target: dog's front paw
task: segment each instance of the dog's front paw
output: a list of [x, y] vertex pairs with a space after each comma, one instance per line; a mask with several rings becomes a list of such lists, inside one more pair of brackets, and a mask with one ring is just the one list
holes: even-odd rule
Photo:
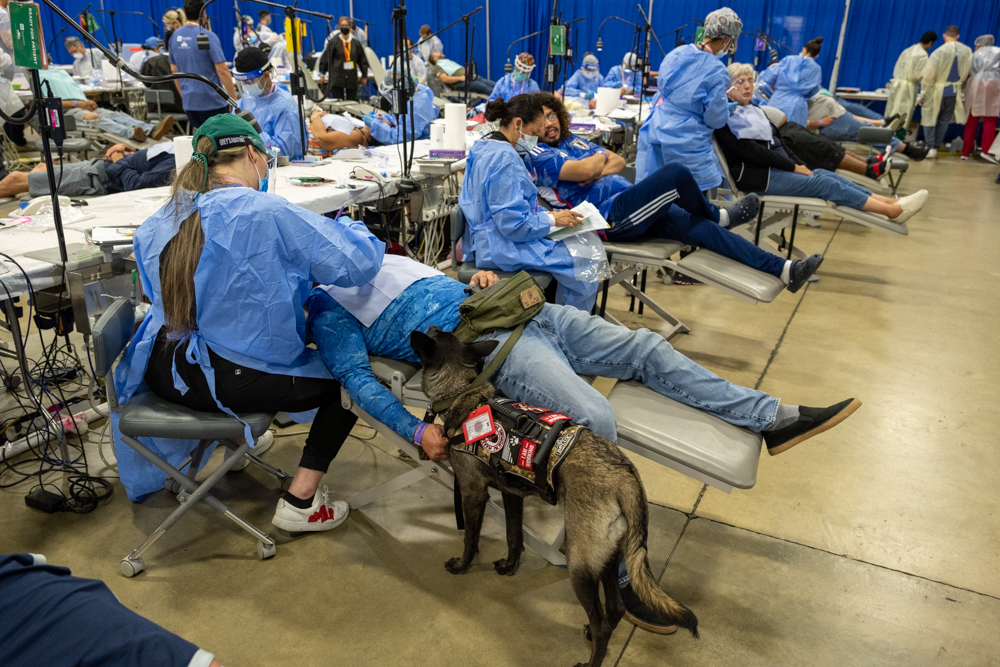
[[469, 564], [463, 562], [461, 557], [456, 557], [449, 560], [445, 564], [445, 568], [451, 573], [456, 575], [465, 573], [469, 568]]
[[509, 560], [506, 557], [493, 562], [497, 574], [511, 576], [515, 574], [519, 568], [519, 559]]

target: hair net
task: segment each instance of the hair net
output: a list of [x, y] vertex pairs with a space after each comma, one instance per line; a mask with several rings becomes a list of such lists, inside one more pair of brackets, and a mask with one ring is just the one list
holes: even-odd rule
[[535, 66], [535, 62], [533, 56], [527, 52], [518, 53], [514, 63], [514, 69], [518, 72], [525, 74], [530, 74], [533, 70]]
[[994, 35], [987, 34], [979, 37], [975, 41], [973, 45], [977, 47], [984, 46], [994, 46]]
[[154, 36], [146, 39], [143, 43], [144, 48], [148, 49], [152, 49], [161, 48], [162, 44], [160, 39]]
[[590, 69], [599, 67], [599, 60], [595, 55], [591, 54], [586, 54], [583, 59], [583, 67]]
[[736, 40], [741, 32], [743, 25], [741, 20], [737, 14], [730, 8], [724, 7], [708, 14], [704, 22], [704, 34], [706, 38], [713, 39], [726, 37]]
[[624, 55], [622, 62], [623, 66], [629, 69], [634, 69], [639, 62], [639, 60], [636, 54], [632, 52], [629, 52]]

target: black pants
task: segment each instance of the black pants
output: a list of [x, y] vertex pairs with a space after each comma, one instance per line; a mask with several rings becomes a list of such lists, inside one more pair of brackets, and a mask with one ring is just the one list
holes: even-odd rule
[[199, 127], [212, 116], [229, 113], [229, 107], [225, 106], [217, 109], [204, 111], [194, 110], [185, 110], [185, 113], [188, 117], [188, 121], [192, 132]]
[[358, 101], [358, 88], [356, 87], [351, 88], [334, 86], [330, 86], [327, 91], [327, 96], [332, 99], [352, 101]]
[[[298, 412], [319, 409], [310, 429], [299, 465], [304, 468], [326, 472], [355, 424], [357, 417], [340, 405], [340, 384], [334, 380], [275, 375], [244, 367], [226, 360], [209, 349], [210, 362], [215, 372], [216, 392], [219, 402], [236, 413], [285, 411]], [[219, 412], [200, 367], [187, 361], [180, 349], [161, 332], [156, 340], [144, 378], [151, 390], [164, 399], [192, 409], [208, 412]], [[174, 356], [179, 375], [190, 389], [184, 396], [173, 386], [171, 366]]]

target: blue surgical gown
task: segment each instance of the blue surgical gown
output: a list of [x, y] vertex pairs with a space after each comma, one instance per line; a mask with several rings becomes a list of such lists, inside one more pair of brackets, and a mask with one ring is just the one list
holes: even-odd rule
[[598, 71], [594, 76], [588, 76], [582, 68], [575, 72], [567, 81], [565, 87], [565, 98], [578, 97], [585, 97], [589, 94], [596, 95], [598, 89], [601, 85], [602, 80]]
[[[439, 111], [433, 104], [434, 95], [430, 88], [419, 84], [417, 90], [409, 104], [410, 109], [413, 114], [413, 124], [411, 132], [410, 119], [406, 118], [407, 139], [415, 135], [417, 140], [429, 139], [431, 122], [439, 116]], [[398, 126], [399, 117], [394, 115], [390, 117], [384, 117], [388, 122], [377, 120], [372, 123], [370, 132], [373, 138], [383, 145], [397, 144], [402, 141], [402, 129]]]
[[574, 268], [574, 259], [564, 243], [545, 238], [550, 231], [551, 221], [547, 213], [538, 209], [536, 188], [524, 164], [513, 147], [505, 141], [489, 139], [475, 142], [470, 150], [459, 203], [467, 221], [463, 244], [463, 253], [480, 268], [508, 271], [535, 270], [552, 274], [558, 282], [557, 302], [590, 311], [595, 302], [598, 283], [579, 281]]
[[731, 82], [728, 72], [720, 59], [690, 43], [676, 48], [665, 57], [660, 65], [658, 85], [660, 101], [640, 131], [636, 170], [637, 182], [668, 164], [679, 163], [690, 169], [700, 188], [705, 191], [717, 186], [723, 181], [712, 143], [712, 133], [726, 124], [729, 117], [727, 90]]
[[519, 82], [513, 80], [513, 73], [507, 73], [496, 84], [487, 101], [491, 101], [501, 96], [506, 102], [518, 95], [540, 92], [539, 86], [533, 79], [529, 78], [523, 81]]
[[[760, 75], [754, 89], [754, 94], [751, 101], [758, 106], [768, 105], [768, 101], [774, 93], [774, 89], [777, 76], [778, 68], [780, 61], [768, 66]], [[767, 100], [764, 97], [759, 91], [764, 92], [767, 96]]]
[[642, 74], [641, 70], [633, 70], [626, 75], [621, 65], [615, 65], [609, 72], [601, 83], [601, 87], [618, 88], [625, 86], [634, 90], [640, 87], [642, 79]]
[[[380, 267], [385, 247], [360, 223], [342, 217], [338, 222], [298, 207], [283, 198], [237, 185], [204, 193], [192, 204], [185, 196], [179, 213], [170, 201], [144, 222], [134, 235], [134, 252], [144, 293], [152, 304], [115, 371], [115, 387], [119, 401], [124, 405], [136, 394], [149, 390], [143, 379], [155, 340], [165, 321], [160, 286], [160, 256], [184, 219], [197, 207], [205, 240], [194, 276], [197, 330], [180, 340], [188, 359], [200, 365], [214, 397], [215, 381], [207, 348], [227, 360], [266, 373], [300, 377], [333, 378], [316, 350], [306, 347], [304, 304], [314, 282], [336, 284], [345, 287], [361, 285], [373, 279]], [[121, 442], [116, 413], [112, 414], [120, 478], [133, 501], [161, 487], [165, 474]], [[175, 466], [185, 459], [194, 444], [189, 441], [142, 438], [143, 443]], [[175, 387], [183, 393], [188, 389], [175, 373]]]
[[774, 79], [774, 91], [767, 105], [780, 109], [785, 114], [788, 120], [805, 127], [808, 120], [808, 99], [820, 91], [822, 70], [813, 58], [802, 56], [787, 56], [779, 62]]
[[285, 88], [276, 84], [270, 94], [258, 97], [254, 97], [244, 94], [238, 102], [240, 109], [249, 110], [253, 113], [261, 127], [261, 138], [267, 145], [279, 148], [282, 154], [294, 160], [301, 160], [304, 154], [300, 126], [305, 127], [298, 109], [297, 102]]

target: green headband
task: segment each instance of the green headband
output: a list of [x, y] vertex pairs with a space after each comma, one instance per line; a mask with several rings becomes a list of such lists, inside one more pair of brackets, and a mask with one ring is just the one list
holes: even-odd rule
[[[202, 163], [204, 174], [203, 182], [198, 194], [204, 192], [207, 187], [209, 174], [208, 159], [216, 154], [221, 150], [244, 146], [252, 146], [258, 149], [262, 154], [267, 154], [267, 150], [259, 134], [247, 121], [232, 114], [220, 114], [211, 117], [199, 127], [192, 139], [192, 146], [194, 150], [191, 159]], [[212, 143], [212, 148], [208, 154], [197, 151], [198, 142], [203, 136], [210, 139]]]

